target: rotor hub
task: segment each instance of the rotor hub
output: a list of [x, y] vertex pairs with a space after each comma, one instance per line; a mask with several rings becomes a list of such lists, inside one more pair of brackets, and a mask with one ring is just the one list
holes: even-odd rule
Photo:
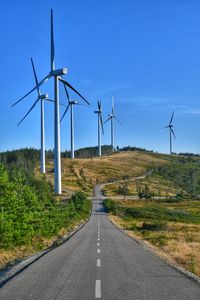
[[67, 73], [67, 68], [61, 68], [63, 69], [59, 69], [51, 71], [51, 73], [49, 73], [53, 76], [60, 76], [68, 74]]
[[70, 104], [74, 105], [78, 103], [77, 101], [70, 101]]

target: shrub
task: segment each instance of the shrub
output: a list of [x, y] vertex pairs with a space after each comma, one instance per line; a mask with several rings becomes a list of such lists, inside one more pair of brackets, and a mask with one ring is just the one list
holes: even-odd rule
[[129, 195], [129, 190], [127, 184], [122, 184], [124, 185], [119, 185], [118, 190], [117, 189], [118, 194], [126, 196]]
[[166, 223], [164, 222], [156, 221], [158, 222], [151, 223], [143, 222], [141, 229], [141, 230], [150, 231], [163, 231], [167, 229]]

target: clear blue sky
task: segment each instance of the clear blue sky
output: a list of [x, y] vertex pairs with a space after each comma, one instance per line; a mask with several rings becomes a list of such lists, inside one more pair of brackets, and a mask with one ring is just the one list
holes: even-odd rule
[[[174, 145], [174, 152], [191, 152], [200, 153], [200, 1], [196, 0], [123, 0], [79, 0], [75, 1], [59, 0], [17, 0], [0, 0], [0, 83], [1, 87], [0, 104], [0, 151], [25, 147], [40, 147], [40, 110], [39, 105], [20, 127], [16, 125], [36, 98], [36, 92], [22, 101], [19, 105], [11, 109], [10, 105], [35, 85], [30, 62], [31, 55], [34, 60], [39, 79], [43, 78], [49, 71], [50, 67], [49, 47], [50, 43], [50, 8], [54, 8], [54, 23], [56, 54], [56, 68], [67, 67], [68, 71], [66, 79], [80, 91], [91, 103], [90, 107], [75, 107], [75, 148], [97, 145], [97, 116], [93, 113], [98, 99], [102, 101], [105, 119], [111, 108], [111, 96], [115, 95], [116, 105], [116, 113], [124, 126], [116, 125], [116, 145], [122, 146], [129, 145], [148, 148], [161, 152], [168, 152], [168, 131], [159, 128], [166, 125], [173, 110], [175, 110], [174, 123], [177, 139]], [[53, 148], [53, 105], [46, 103], [46, 148]], [[61, 132], [61, 141], [62, 149], [69, 149], [69, 114], [62, 123]], [[103, 144], [110, 144], [110, 127], [106, 122]], [[42, 87], [42, 92], [47, 92], [53, 97], [53, 81]], [[61, 97], [62, 103], [66, 101], [63, 90], [61, 90]], [[72, 99], [78, 99], [75, 95], [71, 94]]]

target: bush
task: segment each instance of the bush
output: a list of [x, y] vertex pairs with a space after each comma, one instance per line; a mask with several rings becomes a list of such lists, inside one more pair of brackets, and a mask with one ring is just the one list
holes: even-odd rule
[[166, 223], [164, 222], [156, 221], [158, 222], [151, 223], [143, 222], [141, 229], [141, 230], [150, 231], [163, 231], [167, 229]]
[[153, 194], [150, 190], [149, 186], [147, 184], [143, 187], [139, 186], [137, 188], [137, 192], [139, 199], [151, 199], [153, 195]]
[[129, 190], [127, 184], [122, 184], [124, 185], [119, 185], [118, 190], [117, 189], [118, 194], [126, 196], [129, 195]]
[[109, 212], [114, 214], [115, 215], [116, 215], [118, 206], [117, 203], [109, 199], [105, 199], [107, 200], [104, 200], [104, 206], [107, 213], [109, 213]]

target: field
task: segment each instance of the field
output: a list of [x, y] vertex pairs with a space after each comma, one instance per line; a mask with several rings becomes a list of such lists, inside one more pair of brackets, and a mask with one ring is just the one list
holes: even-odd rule
[[105, 205], [113, 222], [124, 229], [130, 235], [138, 239], [142, 240], [155, 250], [157, 254], [174, 264], [181, 266], [190, 271], [200, 276], [200, 200], [178, 200], [169, 198], [164, 200], [124, 200], [120, 201], [114, 200], [105, 200]]

